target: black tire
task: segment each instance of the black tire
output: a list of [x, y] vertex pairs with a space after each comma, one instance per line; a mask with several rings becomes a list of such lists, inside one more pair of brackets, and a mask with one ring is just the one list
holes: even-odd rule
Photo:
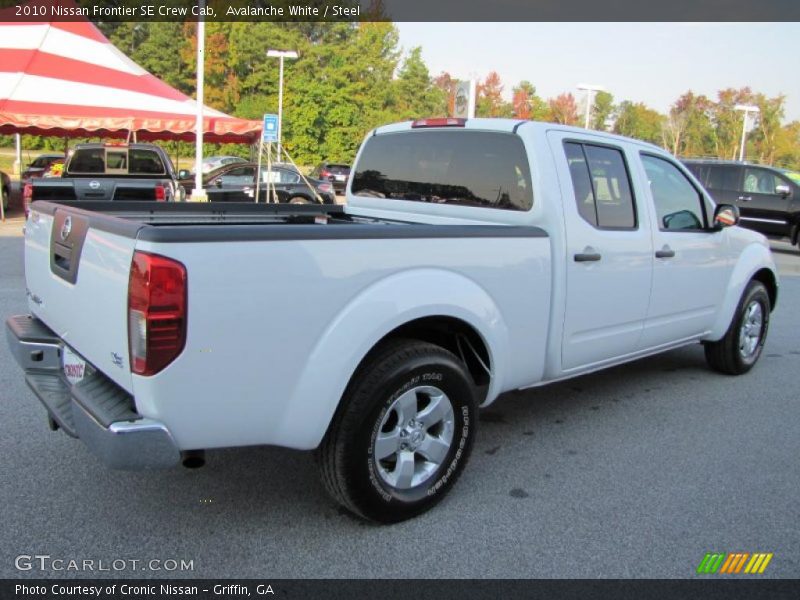
[[[416, 516], [437, 504], [452, 487], [466, 464], [472, 447], [477, 425], [477, 402], [473, 383], [464, 365], [449, 351], [430, 343], [411, 340], [393, 340], [380, 346], [364, 361], [346, 390], [339, 409], [317, 453], [322, 479], [329, 493], [348, 510], [365, 519], [383, 523], [397, 522]], [[376, 438], [380, 434], [391, 435], [402, 427], [394, 408], [402, 397], [416, 397], [414, 404], [423, 436], [436, 435], [434, 428], [444, 425], [429, 425], [430, 430], [421, 422], [426, 408], [424, 393], [415, 390], [436, 390], [441, 392], [453, 410], [447, 413], [452, 419], [447, 427], [453, 437], [444, 457], [435, 468], [415, 448], [412, 453], [415, 477], [427, 477], [417, 485], [413, 485], [413, 479], [405, 486], [396, 487], [387, 482], [386, 461], [377, 460]], [[399, 471], [400, 451], [395, 456], [395, 472]], [[428, 407], [434, 403], [431, 396]], [[387, 427], [393, 431], [387, 434]]]
[[[718, 341], [705, 343], [705, 356], [710, 367], [719, 372], [732, 375], [739, 375], [748, 372], [756, 363], [761, 355], [768, 331], [771, 306], [769, 295], [763, 283], [752, 279], [746, 287], [731, 323], [724, 337]], [[743, 326], [748, 316], [748, 312], [755, 303], [759, 306], [761, 317], [761, 323], [757, 328], [759, 337], [752, 352], [746, 352], [742, 349], [743, 343]]]

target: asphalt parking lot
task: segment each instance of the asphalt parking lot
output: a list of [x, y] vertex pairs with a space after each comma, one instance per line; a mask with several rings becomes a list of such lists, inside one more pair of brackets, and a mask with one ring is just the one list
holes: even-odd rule
[[[3, 341], [0, 348], [0, 577], [98, 576], [110, 573], [62, 571], [18, 571], [15, 557], [38, 554], [66, 560], [192, 560], [192, 572], [125, 570], [110, 574], [132, 577], [387, 577], [391, 578], [500, 577], [518, 578], [599, 577], [691, 577], [706, 552], [774, 552], [764, 577], [800, 577], [800, 399], [797, 376], [800, 365], [800, 252], [784, 243], [772, 245], [783, 276], [778, 305], [762, 360], [749, 375], [734, 379], [707, 371], [700, 345], [544, 388], [505, 396], [482, 415], [475, 452], [460, 482], [439, 507], [415, 520], [390, 527], [368, 526], [338, 508], [322, 490], [311, 455], [277, 448], [250, 448], [209, 452], [206, 468], [143, 473], [107, 471], [80, 443], [47, 429], [44, 410], [27, 388]], [[19, 220], [0, 226], [0, 317], [26, 312]]]

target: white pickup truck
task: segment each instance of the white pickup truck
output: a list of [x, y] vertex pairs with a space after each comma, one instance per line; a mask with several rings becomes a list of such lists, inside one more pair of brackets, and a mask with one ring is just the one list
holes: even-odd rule
[[47, 409], [51, 426], [79, 438], [112, 468], [148, 468], [200, 462], [199, 450], [265, 444], [316, 451], [326, 487], [346, 508], [367, 519], [389, 523], [414, 516], [436, 504], [452, 486], [466, 463], [476, 434], [477, 411], [504, 392], [565, 379], [691, 343], [704, 343], [709, 366], [728, 375], [746, 373], [760, 357], [779, 284], [769, 248], [762, 235], [737, 227], [736, 208], [716, 205], [694, 177], [664, 150], [631, 139], [550, 124], [491, 119], [430, 119], [380, 127], [368, 135], [358, 154], [347, 190], [347, 207], [125, 203], [34, 203], [25, 230], [26, 276], [30, 313], [7, 320], [9, 342], [31, 388]]

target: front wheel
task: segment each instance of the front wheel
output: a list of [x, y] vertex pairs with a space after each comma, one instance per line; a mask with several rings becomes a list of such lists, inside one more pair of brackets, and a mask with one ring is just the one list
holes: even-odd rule
[[453, 485], [463, 469], [472, 447], [477, 419], [477, 404], [473, 383], [464, 365], [451, 352], [427, 342], [397, 340], [380, 346], [362, 365], [344, 395], [341, 406], [318, 452], [323, 481], [330, 494], [349, 510], [366, 519], [386, 523], [396, 522], [416, 516], [436, 505]]
[[768, 331], [771, 306], [769, 295], [763, 283], [753, 279], [746, 288], [730, 326], [724, 337], [716, 342], [706, 342], [705, 353], [708, 364], [713, 369], [726, 374], [737, 375], [746, 373], [753, 367], [761, 355]]

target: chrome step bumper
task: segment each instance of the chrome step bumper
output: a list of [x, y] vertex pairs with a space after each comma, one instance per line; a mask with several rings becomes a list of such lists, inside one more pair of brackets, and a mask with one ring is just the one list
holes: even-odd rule
[[27, 384], [47, 410], [52, 420], [70, 436], [79, 438], [90, 450], [111, 468], [135, 470], [171, 467], [179, 462], [180, 452], [171, 434], [165, 425], [157, 421], [143, 417], [137, 413], [131, 396], [95, 368], [77, 385], [71, 386], [63, 375], [61, 367], [62, 340], [43, 323], [34, 317], [27, 315], [17, 315], [6, 320], [6, 334], [12, 354], [24, 371]]

